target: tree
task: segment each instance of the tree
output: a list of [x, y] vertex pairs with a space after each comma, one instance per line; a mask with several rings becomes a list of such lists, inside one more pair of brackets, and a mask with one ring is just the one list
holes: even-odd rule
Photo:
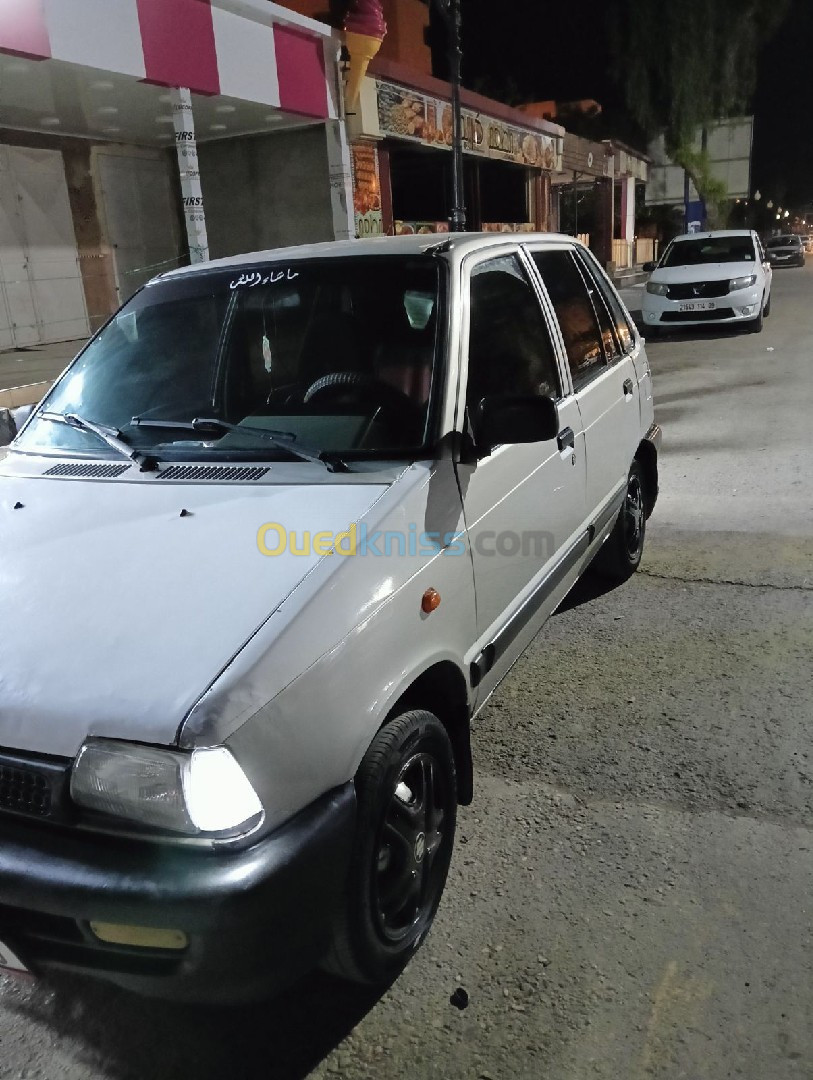
[[648, 137], [663, 132], [667, 155], [687, 172], [707, 206], [712, 225], [722, 216], [726, 188], [712, 176], [706, 148], [696, 146], [697, 130], [718, 120], [748, 111], [756, 83], [759, 52], [789, 13], [790, 0], [668, 0], [664, 4], [651, 0], [617, 0], [609, 8], [611, 42], [616, 77], [624, 91], [628, 109]]

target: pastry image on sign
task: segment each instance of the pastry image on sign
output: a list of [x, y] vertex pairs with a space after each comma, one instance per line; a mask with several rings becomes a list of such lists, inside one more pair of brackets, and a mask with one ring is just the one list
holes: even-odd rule
[[439, 140], [447, 143], [451, 145], [453, 124], [452, 117], [452, 112], [450, 106], [444, 106], [441, 118], [441, 130], [439, 134]]
[[538, 164], [539, 150], [535, 136], [529, 134], [524, 136], [521, 146], [523, 159], [527, 164], [534, 165]]

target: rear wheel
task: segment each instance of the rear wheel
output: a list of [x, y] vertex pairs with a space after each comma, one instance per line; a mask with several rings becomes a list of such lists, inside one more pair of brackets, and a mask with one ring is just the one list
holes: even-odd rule
[[593, 563], [593, 567], [598, 574], [611, 580], [624, 581], [635, 572], [640, 564], [644, 546], [646, 527], [646, 501], [643, 470], [637, 460], [632, 463], [628, 478], [627, 489], [624, 501], [611, 533], [600, 549]]
[[451, 858], [456, 824], [457, 796], [453, 752], [447, 732], [436, 716], [424, 710], [411, 710], [393, 719], [381, 728], [367, 752], [355, 778], [358, 806], [356, 838], [344, 903], [336, 922], [332, 947], [324, 965], [335, 974], [357, 981], [385, 985], [395, 979], [428, 934], [441, 898]]

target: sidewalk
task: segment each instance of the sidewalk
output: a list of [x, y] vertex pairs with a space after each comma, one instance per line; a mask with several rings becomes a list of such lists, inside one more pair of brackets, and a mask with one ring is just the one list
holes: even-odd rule
[[[38, 400], [54, 380], [64, 369], [85, 343], [84, 338], [60, 343], [0, 351], [0, 407], [10, 407]], [[15, 388], [29, 387], [33, 384], [41, 384], [42, 392], [30, 391], [17, 394], [7, 392]]]

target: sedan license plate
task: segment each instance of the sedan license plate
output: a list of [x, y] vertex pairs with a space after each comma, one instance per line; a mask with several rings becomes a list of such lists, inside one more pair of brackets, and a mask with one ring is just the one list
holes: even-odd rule
[[714, 310], [716, 306], [714, 302], [707, 301], [705, 302], [697, 302], [681, 303], [679, 306], [679, 311], [684, 312], [705, 311]]
[[15, 972], [28, 974], [28, 970], [25, 966], [11, 949], [0, 940], [0, 972], [5, 969]]

